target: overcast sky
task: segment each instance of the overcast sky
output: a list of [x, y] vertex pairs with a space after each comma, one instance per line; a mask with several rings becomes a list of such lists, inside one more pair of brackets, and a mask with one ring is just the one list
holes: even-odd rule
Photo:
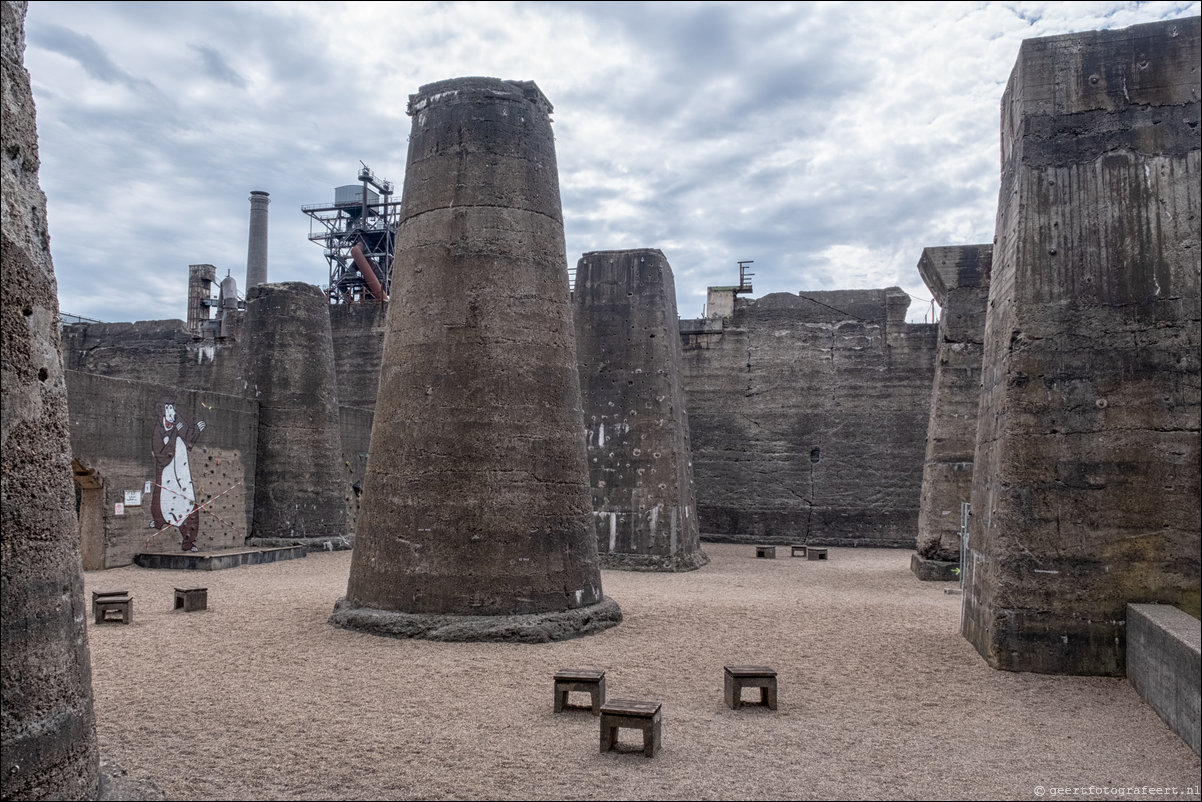
[[29, 3], [26, 58], [37, 106], [42, 186], [47, 195], [52, 250], [62, 311], [106, 321], [184, 318], [188, 264], [209, 263], [245, 282], [250, 189], [270, 192], [269, 279], [328, 284], [328, 268], [300, 206], [333, 201], [334, 186], [355, 183], [360, 160], [402, 187], [410, 125], [406, 99], [426, 82], [471, 75], [535, 81], [553, 104], [568, 264], [592, 249], [660, 248], [674, 269], [681, 317], [700, 317], [707, 286], [737, 283], [737, 260], [753, 260], [755, 293], [900, 286], [913, 296], [909, 319], [922, 321], [931, 297], [915, 268], [923, 247], [992, 242], [997, 199], [999, 102], [1022, 39], [1197, 15], [1199, 2], [795, 3], [333, 3], [58, 3]]

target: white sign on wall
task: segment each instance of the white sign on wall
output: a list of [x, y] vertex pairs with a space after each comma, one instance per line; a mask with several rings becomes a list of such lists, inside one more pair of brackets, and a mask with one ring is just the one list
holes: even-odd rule
[[128, 490], [124, 492], [124, 506], [141, 506], [142, 502], [142, 492], [136, 490], [130, 491]]
[[152, 494], [152, 481], [146, 481], [143, 492], [145, 494]]
[[114, 503], [114, 515], [124, 515], [124, 503]]

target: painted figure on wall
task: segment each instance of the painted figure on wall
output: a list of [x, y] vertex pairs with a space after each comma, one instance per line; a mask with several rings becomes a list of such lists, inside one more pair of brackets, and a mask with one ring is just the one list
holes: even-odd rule
[[182, 419], [173, 401], [161, 403], [152, 443], [156, 466], [156, 478], [153, 491], [151, 509], [154, 526], [160, 531], [170, 526], [178, 527], [182, 537], [182, 551], [195, 552], [199, 550], [196, 544], [199, 528], [199, 519], [189, 464], [189, 450], [195, 443], [206, 426], [204, 420], [189, 424]]

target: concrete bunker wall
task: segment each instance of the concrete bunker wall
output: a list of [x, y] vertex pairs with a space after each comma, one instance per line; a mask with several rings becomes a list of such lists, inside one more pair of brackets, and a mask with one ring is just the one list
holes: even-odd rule
[[1125, 664], [1125, 605], [1156, 602], [1199, 609], [1199, 533], [1202, 294], [1199, 283], [1200, 219], [1200, 20], [1196, 18], [1024, 41], [1002, 102], [1002, 178], [984, 349], [983, 386], [976, 443], [963, 634], [994, 668], [1051, 673], [1123, 674]]
[[937, 326], [904, 322], [910, 298], [899, 288], [771, 294], [757, 300], [739, 300], [730, 318], [680, 321], [684, 352], [684, 383], [694, 461], [694, 472], [702, 538], [725, 541], [903, 547], [914, 548], [937, 339]]
[[[188, 452], [188, 470], [197, 504], [205, 504], [200, 514], [198, 546], [205, 550], [242, 547], [249, 531], [250, 501], [253, 496], [257, 406], [252, 400], [216, 393], [188, 390], [162, 385], [70, 371], [66, 373], [72, 452], [79, 491], [77, 495], [85, 547], [86, 569], [108, 568], [131, 564], [137, 552], [178, 552], [181, 538], [175, 526], [157, 535], [152, 512], [155, 485], [165, 484], [157, 467], [154, 447], [164, 436], [160, 421], [163, 401], [171, 401], [179, 411], [178, 419], [186, 428], [199, 420], [206, 423]], [[167, 489], [159, 488], [159, 496], [176, 492], [168, 482]], [[94, 539], [98, 528], [103, 539], [98, 544]]]

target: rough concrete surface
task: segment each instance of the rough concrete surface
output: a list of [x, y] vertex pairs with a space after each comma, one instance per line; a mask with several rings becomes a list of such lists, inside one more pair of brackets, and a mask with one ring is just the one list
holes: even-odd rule
[[23, 65], [25, 2], [0, 3], [0, 78], [3, 125], [0, 129], [0, 320], [0, 590], [0, 693], [0, 777], [3, 799], [87, 799], [97, 795], [99, 774], [79, 537], [72, 481], [66, 390], [57, 324], [58, 306], [43, 193], [39, 187], [36, 118], [28, 74]]
[[798, 543], [914, 548], [935, 357], [937, 326], [905, 323], [909, 299], [899, 288], [875, 290], [776, 293], [752, 300], [739, 299], [730, 318], [681, 321], [685, 390], [702, 539], [783, 544]]
[[304, 541], [338, 539], [349, 536], [346, 484], [328, 303], [324, 293], [314, 285], [296, 282], [253, 285], [247, 292], [245, 338], [254, 394], [259, 406], [254, 500], [251, 538], [297, 538]]
[[[622, 606], [625, 623], [590, 637], [542, 644], [440, 642], [378, 637], [329, 626], [330, 607], [345, 590], [351, 554], [343, 552], [207, 574], [208, 610], [188, 614], [172, 611], [173, 586], [194, 582], [196, 574], [125, 567], [86, 575], [87, 589], [120, 586], [141, 602], [133, 625], [90, 626], [100, 747], [133, 776], [151, 780], [173, 799], [1034, 799], [1034, 789], [1073, 787], [1198, 787], [1200, 760], [1123, 679], [1006, 672], [990, 669], [957, 631], [961, 599], [911, 575], [906, 550], [830, 548], [830, 561], [756, 559], [750, 545], [706, 544], [711, 564], [685, 574], [603, 571], [606, 593]], [[599, 754], [599, 721], [586, 710], [554, 714], [554, 674], [561, 668], [605, 670], [608, 697], [662, 702], [662, 751], [644, 759], [638, 732], [620, 732], [620, 753]], [[777, 671], [779, 710], [724, 707], [723, 666], [760, 663]]]
[[542, 614], [594, 606], [603, 598], [593, 530], [582, 413], [549, 102], [533, 83], [464, 77], [427, 85], [409, 99], [412, 127], [391, 294], [404, 302], [389, 304], [380, 381], [346, 606], [421, 615], [498, 616]]
[[587, 252], [577, 263], [573, 296], [578, 360], [585, 419], [593, 513], [599, 558], [603, 567], [639, 570], [692, 570], [708, 562], [700, 546], [688, 424], [682, 388], [682, 355], [672, 270], [663, 253], [656, 249]]
[[992, 665], [1017, 671], [1123, 674], [1125, 606], [1131, 602], [1160, 602], [1198, 609], [1200, 584], [1199, 517], [1202, 391], [1202, 292], [1198, 265], [1202, 233], [1202, 146], [1198, 134], [1200, 110], [1200, 19], [1195, 18], [1024, 41], [1002, 103], [1002, 179], [984, 348], [984, 376], [975, 456], [964, 634]]
[[982, 368], [982, 351], [992, 254], [990, 244], [925, 248], [918, 264], [919, 271], [941, 308], [937, 361], [934, 376], [918, 522], [917, 549], [923, 559], [959, 563], [961, 554], [962, 505], [970, 501]]

